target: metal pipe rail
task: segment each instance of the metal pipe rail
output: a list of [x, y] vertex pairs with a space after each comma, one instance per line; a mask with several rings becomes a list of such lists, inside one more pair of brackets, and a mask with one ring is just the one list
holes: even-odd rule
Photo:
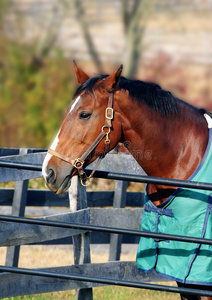
[[27, 218], [26, 217], [8, 216], [0, 215], [0, 221], [15, 222], [20, 223], [49, 226], [64, 228], [69, 228], [81, 230], [92, 231], [96, 231], [108, 233], [120, 234], [137, 236], [156, 239], [163, 240], [172, 240], [176, 241], [192, 243], [201, 244], [212, 245], [212, 240], [210, 239], [199, 238], [182, 236], [176, 235], [157, 233], [140, 231], [140, 230], [125, 229], [112, 227], [107, 227], [87, 224], [71, 223], [64, 222], [58, 221], [47, 220]]
[[[189, 188], [204, 190], [212, 190], [212, 184], [208, 183], [180, 180], [164, 178], [146, 176], [129, 174], [117, 173], [113, 172], [101, 171], [96, 170], [93, 177], [108, 179], [116, 180], [129, 181], [144, 183], [151, 183], [161, 185]], [[26, 163], [14, 162], [4, 160], [0, 160], [0, 167], [12, 168], [29, 170], [34, 171], [42, 171], [42, 166], [40, 165]], [[88, 175], [93, 171], [88, 168], [85, 170]]]
[[42, 171], [42, 166], [39, 164], [32, 164], [28, 163], [16, 162], [4, 160], [0, 160], [0, 167], [7, 168], [12, 168], [25, 170], [36, 171]]
[[[159, 185], [172, 186], [178, 187], [191, 188], [205, 190], [212, 190], [212, 184], [208, 183], [180, 180], [165, 178], [154, 177], [148, 176], [139, 175], [127, 174], [111, 172], [99, 171], [94, 172], [94, 177], [101, 178], [117, 180], [128, 181], [144, 183], [151, 183]], [[88, 175], [91, 173], [89, 169], [88, 174]]]
[[49, 277], [53, 278], [71, 280], [91, 282], [95, 283], [113, 285], [127, 287], [135, 288], [150, 289], [159, 291], [163, 291], [176, 293], [196, 295], [203, 296], [208, 296], [208, 297], [212, 296], [212, 291], [202, 290], [199, 289], [183, 288], [169, 286], [153, 284], [143, 282], [129, 281], [124, 280], [107, 278], [97, 277], [87, 275], [71, 274], [67, 274], [61, 273], [30, 269], [13, 267], [0, 266], [0, 272], [7, 272], [21, 274], [37, 276]]

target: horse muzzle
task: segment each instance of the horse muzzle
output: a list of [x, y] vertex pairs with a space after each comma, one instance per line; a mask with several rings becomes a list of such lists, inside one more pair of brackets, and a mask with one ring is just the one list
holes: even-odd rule
[[58, 184], [57, 183], [54, 178], [55, 178], [54, 171], [53, 173], [52, 171], [52, 169], [45, 180], [46, 185], [49, 189], [57, 194], [61, 194], [63, 193], [70, 187], [71, 183], [72, 175], [70, 175], [66, 176], [62, 182]]
[[[71, 183], [71, 179], [74, 172], [74, 168], [71, 166], [64, 165], [64, 168], [58, 168], [57, 165], [53, 164], [53, 162], [50, 162], [50, 160], [48, 156], [44, 161], [42, 169], [42, 174], [45, 181], [46, 186], [52, 191], [57, 194], [61, 194], [67, 190], [70, 187]], [[49, 155], [48, 153], [47, 156]]]

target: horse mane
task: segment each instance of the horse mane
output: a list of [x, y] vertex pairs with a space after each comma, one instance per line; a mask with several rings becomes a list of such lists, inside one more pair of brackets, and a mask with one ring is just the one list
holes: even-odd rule
[[[202, 114], [197, 108], [173, 96], [171, 92], [162, 89], [159, 85], [154, 83], [137, 80], [128, 79], [124, 77], [120, 77], [118, 84], [119, 88], [129, 92], [130, 97], [134, 100], [140, 103], [144, 102], [147, 106], [149, 110], [154, 110], [163, 117], [178, 116], [180, 112], [180, 105], [181, 103]], [[85, 90], [87, 90], [92, 93], [93, 93], [94, 86], [97, 81], [105, 79], [109, 75], [103, 75], [90, 78], [81, 85], [76, 91], [74, 97], [75, 97]]]
[[149, 110], [154, 110], [162, 116], [178, 115], [179, 111], [179, 104], [180, 100], [172, 95], [169, 91], [163, 90], [158, 84], [149, 82], [143, 82], [145, 81], [127, 79], [122, 76], [119, 82], [119, 86], [121, 89], [128, 90], [130, 97], [140, 103], [144, 102], [147, 106]]

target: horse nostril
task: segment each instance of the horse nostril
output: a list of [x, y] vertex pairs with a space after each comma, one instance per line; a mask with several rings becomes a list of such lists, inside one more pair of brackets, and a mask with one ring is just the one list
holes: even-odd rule
[[53, 169], [49, 169], [48, 172], [47, 177], [46, 175], [46, 179], [47, 183], [49, 183], [53, 184], [56, 180], [56, 175]]

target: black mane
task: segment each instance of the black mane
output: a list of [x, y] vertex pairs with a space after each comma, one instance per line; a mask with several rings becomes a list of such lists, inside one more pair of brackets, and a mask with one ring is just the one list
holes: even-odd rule
[[166, 116], [176, 114], [178, 113], [179, 104], [179, 100], [173, 96], [170, 92], [164, 90], [157, 84], [148, 82], [144, 82], [139, 80], [130, 80], [123, 77], [122, 77], [120, 81], [119, 82], [119, 86], [121, 89], [128, 90], [129, 94], [132, 99], [135, 99], [140, 103], [144, 101], [147, 106], [150, 110], [154, 110], [160, 114], [162, 116]]
[[[134, 80], [128, 79], [124, 77], [120, 77], [118, 84], [120, 89], [123, 89], [128, 91], [131, 98], [139, 103], [144, 102], [150, 110], [154, 110], [160, 114], [161, 116], [166, 117], [180, 114], [179, 113], [179, 104], [183, 102], [184, 103], [194, 109], [197, 110], [196, 108], [179, 99], [175, 97], [168, 91], [163, 90], [158, 84], [140, 81], [141, 80]], [[102, 76], [93, 77], [84, 82], [76, 91], [75, 96], [81, 93], [82, 91], [87, 90], [93, 94], [93, 89], [96, 82], [103, 79], [109, 75], [100, 75]]]

